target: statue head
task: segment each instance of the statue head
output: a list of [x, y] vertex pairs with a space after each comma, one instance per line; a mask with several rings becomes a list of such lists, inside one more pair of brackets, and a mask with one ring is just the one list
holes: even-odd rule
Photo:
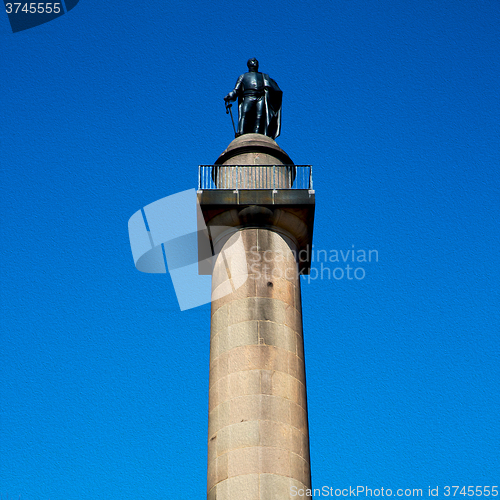
[[247, 61], [247, 64], [249, 71], [258, 71], [259, 64], [257, 59], [256, 58], [252, 58]]

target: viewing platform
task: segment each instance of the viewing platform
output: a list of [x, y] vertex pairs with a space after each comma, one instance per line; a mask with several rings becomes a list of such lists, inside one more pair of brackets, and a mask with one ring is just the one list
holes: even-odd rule
[[[223, 227], [238, 230], [244, 228], [269, 228], [291, 239], [300, 251], [310, 249], [314, 222], [315, 198], [311, 165], [295, 165], [286, 153], [271, 139], [260, 134], [246, 134], [233, 141], [213, 165], [199, 165], [197, 198], [207, 229], [199, 232], [199, 248], [213, 247], [213, 236]], [[310, 262], [307, 258], [299, 263], [300, 273], [309, 274]], [[200, 274], [209, 274], [211, 270], [200, 268]]]

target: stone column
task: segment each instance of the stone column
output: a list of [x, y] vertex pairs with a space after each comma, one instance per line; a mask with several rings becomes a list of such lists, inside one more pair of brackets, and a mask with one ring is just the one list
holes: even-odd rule
[[[310, 466], [300, 286], [297, 262], [297, 246], [291, 239], [268, 228], [248, 228], [237, 231], [216, 243], [220, 252], [215, 264], [212, 281], [213, 296], [233, 282], [238, 285], [242, 280], [233, 274], [236, 267], [244, 276], [248, 273], [246, 281], [232, 293], [212, 301], [209, 399], [208, 500], [289, 500], [292, 486], [301, 489], [310, 488]], [[247, 262], [233, 263], [232, 259], [242, 260], [237, 241], [243, 243]]]
[[[224, 200], [213, 212], [214, 216], [206, 216], [216, 258], [212, 276], [208, 446], [208, 500], [288, 500], [295, 497], [290, 492], [311, 487], [307, 408], [300, 283], [298, 268], [298, 249], [312, 237], [307, 225], [296, 210], [287, 211], [287, 207], [258, 203], [258, 196], [247, 190], [245, 203]], [[215, 165], [291, 165], [291, 159], [271, 139], [259, 134], [247, 134], [235, 140], [219, 158]], [[237, 188], [234, 175], [223, 174], [232, 181], [229, 186], [222, 185], [221, 177], [225, 167], [214, 167], [214, 179], [219, 188]], [[284, 174], [284, 178], [294, 180], [288, 167], [278, 167]], [[263, 181], [256, 189], [269, 189], [268, 181]], [[291, 186], [284, 183], [277, 189]]]

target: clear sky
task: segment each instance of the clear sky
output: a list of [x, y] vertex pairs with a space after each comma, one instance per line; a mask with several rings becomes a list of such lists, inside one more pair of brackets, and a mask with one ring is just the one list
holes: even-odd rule
[[[145, 2], [81, 0], [73, 10], [50, 22], [13, 35], [6, 14], [0, 14], [2, 92], [0, 108], [2, 287], [0, 387], [0, 495], [23, 500], [135, 499], [202, 499], [206, 494], [209, 327], [210, 305], [180, 312], [169, 275], [146, 275], [134, 269], [126, 222], [138, 209], [163, 197], [197, 186], [197, 164], [212, 164], [234, 136], [222, 100], [253, 56], [284, 91], [282, 133], [277, 142], [297, 164], [313, 164], [316, 195], [315, 250], [378, 250], [378, 261], [362, 263], [365, 279], [303, 279], [302, 286], [313, 486], [318, 487], [424, 488], [453, 485], [500, 485], [500, 315], [499, 311], [500, 3], [496, 0], [365, 0], [220, 2]], [[322, 263], [333, 270], [346, 263]]]

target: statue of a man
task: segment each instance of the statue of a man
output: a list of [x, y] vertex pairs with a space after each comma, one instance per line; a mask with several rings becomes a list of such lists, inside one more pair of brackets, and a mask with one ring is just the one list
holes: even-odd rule
[[268, 75], [258, 72], [259, 62], [254, 58], [250, 58], [247, 63], [249, 71], [243, 74], [238, 78], [234, 90], [230, 92], [224, 99], [226, 101], [235, 101], [238, 97], [238, 104], [239, 116], [237, 136], [247, 133], [258, 133], [266, 135], [274, 139], [279, 136], [281, 127], [281, 113], [282, 93], [275, 81], [271, 79]]

